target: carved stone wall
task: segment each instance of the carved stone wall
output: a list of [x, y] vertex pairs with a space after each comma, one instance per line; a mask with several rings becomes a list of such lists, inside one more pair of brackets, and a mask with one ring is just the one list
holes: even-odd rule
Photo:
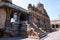
[[0, 8], [0, 28], [4, 28], [5, 27], [6, 15], [6, 10], [4, 8]]
[[33, 21], [37, 22], [37, 20], [38, 18], [40, 22], [39, 26], [40, 24], [40, 28], [44, 29], [46, 31], [51, 29], [49, 29], [50, 27], [50, 20], [48, 15], [45, 9], [44, 10], [44, 5], [40, 3], [38, 3], [36, 8], [33, 4], [33, 7], [30, 3], [28, 6], [28, 11], [31, 12], [34, 18], [33, 17]]
[[[43, 4], [39, 4], [40, 6], [35, 7], [34, 5], [33, 6], [30, 3], [28, 7], [28, 10], [26, 10], [22, 8], [17, 6], [10, 3], [11, 0], [10, 1], [9, 0], [3, 0], [3, 2], [10, 3], [10, 5], [7, 6], [5, 5], [5, 7], [4, 8], [0, 8], [0, 28], [5, 28], [5, 30], [3, 31], [4, 32], [4, 35], [7, 35], [8, 34], [8, 35], [14, 36], [17, 35], [15, 34], [16, 33], [20, 35], [22, 34], [23, 35], [27, 36], [27, 37], [36, 36], [40, 37], [42, 33], [46, 33], [48, 29], [49, 30], [50, 27], [49, 25], [50, 25], [50, 19], [49, 19], [49, 16], [47, 14], [46, 10], [44, 8]], [[13, 18], [13, 22], [11, 22], [11, 18]], [[15, 9], [14, 6], [17, 8]], [[10, 5], [12, 5], [11, 7]], [[5, 8], [5, 9], [4, 9]], [[43, 35], [44, 35], [44, 34]]]

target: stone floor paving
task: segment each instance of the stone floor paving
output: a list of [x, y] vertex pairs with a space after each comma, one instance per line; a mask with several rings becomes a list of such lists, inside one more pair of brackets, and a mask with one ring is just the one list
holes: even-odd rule
[[60, 30], [59, 30], [55, 32], [53, 32], [48, 34], [48, 36], [40, 40], [60, 40]]
[[17, 38], [19, 37], [14, 38], [10, 37], [12, 38], [0, 38], [0, 40], [60, 40], [60, 30], [55, 32], [50, 33], [45, 37], [41, 39], [33, 38], [23, 38], [21, 37]]

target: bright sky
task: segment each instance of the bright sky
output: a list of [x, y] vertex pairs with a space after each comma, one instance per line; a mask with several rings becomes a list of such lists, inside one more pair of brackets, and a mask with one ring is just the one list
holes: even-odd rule
[[15, 4], [23, 8], [27, 9], [28, 4], [30, 3], [35, 5], [40, 2], [43, 4], [44, 4], [44, 6], [51, 20], [58, 19], [59, 19], [60, 11], [60, 0], [12, 0], [14, 4]]

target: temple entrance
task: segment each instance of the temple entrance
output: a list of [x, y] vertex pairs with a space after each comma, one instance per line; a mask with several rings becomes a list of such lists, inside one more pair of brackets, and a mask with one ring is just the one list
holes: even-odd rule
[[20, 28], [19, 32], [20, 30], [20, 36], [28, 37], [27, 32], [27, 27], [26, 22], [28, 22], [28, 14], [24, 13], [21, 13], [20, 18], [20, 25], [19, 30]]
[[27, 21], [28, 19], [28, 15], [27, 14], [23, 14], [23, 12], [20, 17], [20, 21]]
[[28, 22], [28, 15], [27, 14], [23, 14], [23, 12], [20, 16], [20, 30], [26, 31], [27, 29], [26, 30], [26, 25], [25, 24], [27, 20]]
[[25, 25], [28, 20], [28, 14], [23, 14], [23, 12], [20, 16], [20, 30], [22, 30], [26, 31], [27, 30], [26, 27], [27, 29], [26, 25]]

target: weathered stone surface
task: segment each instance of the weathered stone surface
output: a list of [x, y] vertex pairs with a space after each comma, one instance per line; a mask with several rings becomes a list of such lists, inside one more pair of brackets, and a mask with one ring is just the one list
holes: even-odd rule
[[5, 27], [6, 15], [6, 10], [4, 8], [0, 8], [0, 28], [4, 28]]
[[[11, 3], [9, 2], [11, 1], [7, 2], [3, 3], [5, 2], [1, 2], [0, 7], [4, 7], [2, 8], [0, 8], [0, 18], [1, 16], [0, 21], [0, 26], [4, 28], [6, 30], [2, 32], [4, 32], [4, 34], [2, 35], [7, 36], [11, 36], [9, 35], [14, 36], [18, 33], [19, 37], [21, 35], [28, 37], [35, 37], [35, 36], [39, 37], [43, 34], [44, 36], [45, 32], [50, 32], [50, 20], [48, 15], [46, 11], [43, 6], [43, 4], [39, 4], [37, 7], [33, 6], [30, 4], [29, 3], [28, 10], [22, 8], [15, 5]], [[4, 9], [3, 10], [3, 8], [4, 8]], [[13, 20], [12, 21], [12, 19], [13, 19]]]

